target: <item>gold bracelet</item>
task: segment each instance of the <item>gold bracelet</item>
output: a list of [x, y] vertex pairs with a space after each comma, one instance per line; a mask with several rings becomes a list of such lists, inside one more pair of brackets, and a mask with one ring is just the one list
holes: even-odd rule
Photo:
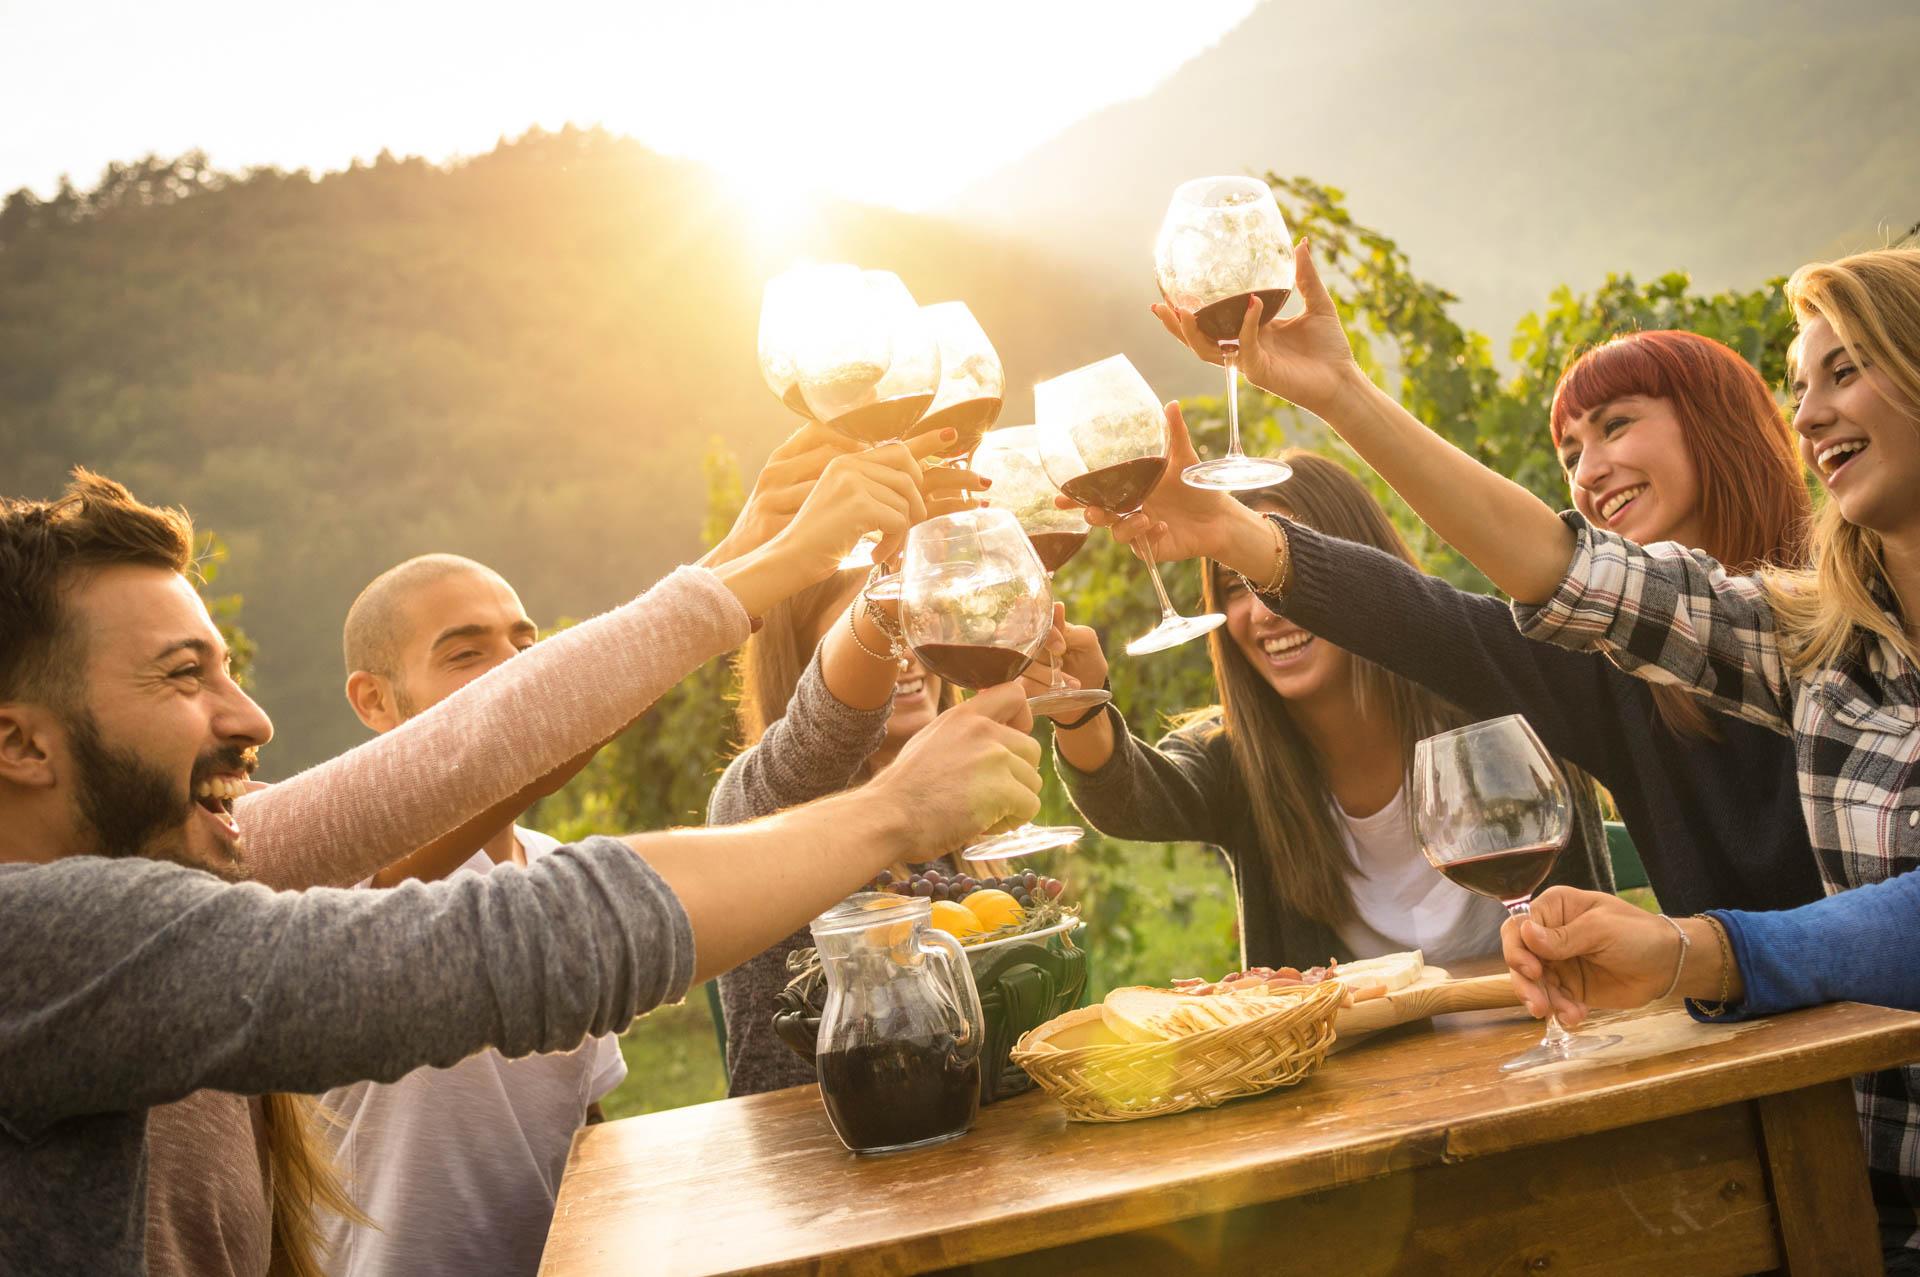
[[1702, 1006], [1711, 1014], [1724, 1014], [1731, 997], [1731, 974], [1734, 967], [1734, 960], [1728, 935], [1724, 927], [1718, 920], [1707, 914], [1696, 914], [1695, 918], [1708, 922], [1717, 938], [1722, 961], [1722, 975], [1719, 999], [1710, 1006]]
[[1244, 574], [1238, 573], [1243, 585], [1251, 592], [1266, 594], [1278, 594], [1286, 574], [1290, 549], [1280, 517], [1270, 513], [1262, 515], [1272, 528], [1274, 539], [1274, 562], [1266, 586], [1255, 586]]

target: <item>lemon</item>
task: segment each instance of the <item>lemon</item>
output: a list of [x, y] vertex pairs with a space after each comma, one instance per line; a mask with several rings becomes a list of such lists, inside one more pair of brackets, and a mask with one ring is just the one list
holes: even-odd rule
[[936, 901], [932, 904], [931, 925], [958, 938], [979, 934], [985, 929], [974, 913], [967, 907], [948, 901]]
[[965, 898], [964, 907], [977, 919], [981, 930], [995, 930], [1024, 920], [1024, 911], [1012, 895], [999, 889], [984, 888], [971, 893]]

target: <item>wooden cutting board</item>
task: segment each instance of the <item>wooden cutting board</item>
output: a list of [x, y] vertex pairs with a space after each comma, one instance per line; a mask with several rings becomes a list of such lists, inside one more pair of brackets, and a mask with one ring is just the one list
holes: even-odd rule
[[1336, 1042], [1331, 1050], [1336, 1052], [1384, 1029], [1441, 1014], [1521, 1005], [1506, 973], [1456, 979], [1440, 968], [1428, 968], [1421, 980], [1401, 990], [1342, 1009], [1335, 1017]]

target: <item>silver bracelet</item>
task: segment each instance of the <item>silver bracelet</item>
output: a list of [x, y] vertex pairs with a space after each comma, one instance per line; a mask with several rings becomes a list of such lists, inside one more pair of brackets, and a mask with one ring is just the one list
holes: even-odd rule
[[1666, 990], [1655, 1000], [1663, 1001], [1671, 997], [1677, 989], [1680, 982], [1686, 959], [1690, 950], [1690, 940], [1678, 922], [1665, 914], [1660, 914], [1659, 917], [1673, 927], [1681, 942], [1681, 948], [1672, 979]]

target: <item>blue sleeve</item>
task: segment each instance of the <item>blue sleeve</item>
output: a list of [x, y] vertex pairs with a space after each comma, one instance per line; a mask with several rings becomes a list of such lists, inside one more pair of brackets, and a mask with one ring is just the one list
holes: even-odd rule
[[1919, 869], [1876, 883], [1848, 890], [1795, 909], [1769, 912], [1710, 911], [1725, 928], [1746, 990], [1743, 1001], [1723, 1015], [1712, 1015], [1690, 1003], [1689, 1008], [1698, 1020], [1744, 1019], [1834, 1001], [1853, 1001], [1920, 1012], [1920, 898]]

